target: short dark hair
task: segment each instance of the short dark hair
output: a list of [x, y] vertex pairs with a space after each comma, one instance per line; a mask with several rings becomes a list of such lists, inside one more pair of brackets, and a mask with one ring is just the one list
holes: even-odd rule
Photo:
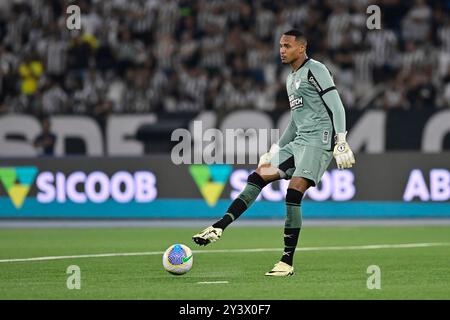
[[304, 33], [297, 29], [292, 29], [282, 34], [285, 35], [290, 36], [294, 36], [296, 39], [296, 41], [305, 40], [303, 41], [307, 42], [306, 35], [305, 37]]

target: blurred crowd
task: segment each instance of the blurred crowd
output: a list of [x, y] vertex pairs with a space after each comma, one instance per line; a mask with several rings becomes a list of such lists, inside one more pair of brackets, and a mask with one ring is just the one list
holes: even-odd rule
[[[450, 0], [435, 1], [417, 0], [348, 0], [304, 1], [178, 0], [85, 0], [81, 1], [45, 0], [7, 0], [0, 2], [0, 113], [59, 114], [89, 114], [100, 120], [110, 113], [133, 113], [190, 114], [205, 110], [228, 112], [236, 109], [249, 108], [274, 112], [288, 109], [285, 81], [291, 67], [281, 65], [279, 58], [279, 39], [282, 33], [294, 27], [303, 31], [308, 39], [308, 56], [326, 64], [332, 73], [346, 108], [351, 109], [373, 108], [394, 109], [450, 108]], [[81, 30], [68, 30], [66, 7], [73, 3], [81, 8]], [[381, 30], [367, 29], [367, 6], [377, 4], [381, 9]]]

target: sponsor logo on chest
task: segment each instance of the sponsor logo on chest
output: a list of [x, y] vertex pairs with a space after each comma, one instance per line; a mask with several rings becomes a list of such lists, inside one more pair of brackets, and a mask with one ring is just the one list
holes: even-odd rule
[[303, 106], [303, 96], [297, 97], [293, 94], [289, 96], [289, 98], [290, 108], [293, 109]]

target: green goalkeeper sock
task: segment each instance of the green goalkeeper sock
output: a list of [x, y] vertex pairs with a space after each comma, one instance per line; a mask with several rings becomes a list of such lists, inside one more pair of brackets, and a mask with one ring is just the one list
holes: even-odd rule
[[224, 229], [235, 220], [244, 212], [251, 206], [258, 196], [261, 191], [267, 184], [261, 176], [255, 172], [248, 176], [247, 184], [244, 189], [239, 195], [232, 203], [229, 207], [226, 213], [220, 220], [213, 224], [213, 227], [218, 228]]
[[286, 207], [287, 213], [285, 222], [284, 237], [284, 251], [281, 260], [282, 261], [292, 266], [293, 264], [293, 259], [299, 236], [302, 224], [301, 207], [301, 202], [303, 195], [303, 193], [294, 189], [288, 189], [286, 197]]

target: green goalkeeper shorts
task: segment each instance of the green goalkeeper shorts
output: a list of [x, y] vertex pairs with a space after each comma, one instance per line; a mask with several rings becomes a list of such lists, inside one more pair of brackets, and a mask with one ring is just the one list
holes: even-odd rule
[[281, 178], [290, 179], [293, 177], [302, 177], [312, 181], [314, 186], [318, 184], [329, 165], [332, 159], [332, 151], [329, 151], [316, 147], [304, 145], [294, 140], [280, 149], [278, 153], [273, 156], [271, 160], [271, 166], [278, 168]]

